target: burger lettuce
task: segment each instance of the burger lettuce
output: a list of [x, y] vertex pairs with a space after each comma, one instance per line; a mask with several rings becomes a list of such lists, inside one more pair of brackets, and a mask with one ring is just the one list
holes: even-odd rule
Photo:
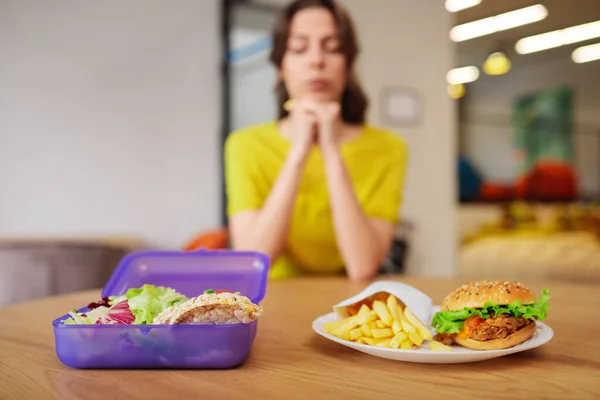
[[548, 289], [543, 289], [542, 294], [535, 303], [526, 305], [521, 304], [518, 300], [508, 305], [502, 305], [494, 304], [489, 301], [485, 303], [483, 308], [465, 308], [461, 310], [453, 311], [440, 311], [435, 314], [432, 321], [432, 326], [436, 328], [436, 333], [458, 333], [462, 331], [465, 320], [471, 317], [476, 316], [487, 318], [503, 314], [508, 314], [515, 317], [522, 317], [528, 319], [534, 318], [541, 321], [545, 319], [550, 308], [548, 303], [550, 298], [550, 293]]

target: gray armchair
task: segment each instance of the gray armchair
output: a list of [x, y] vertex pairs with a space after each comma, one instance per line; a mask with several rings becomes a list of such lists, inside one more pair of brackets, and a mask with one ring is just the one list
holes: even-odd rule
[[11, 304], [48, 296], [83, 290], [101, 288], [121, 259], [126, 254], [141, 247], [141, 243], [131, 240], [119, 242], [118, 241], [54, 239], [32, 240], [18, 240], [0, 240], [0, 308]]

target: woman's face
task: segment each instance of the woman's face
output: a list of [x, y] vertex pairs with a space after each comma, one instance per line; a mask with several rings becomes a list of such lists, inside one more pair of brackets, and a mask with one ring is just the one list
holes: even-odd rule
[[341, 48], [336, 24], [334, 18], [327, 9], [314, 7], [303, 10], [295, 14], [291, 22], [288, 43], [283, 59], [280, 73], [291, 99], [307, 98], [318, 101], [339, 101], [344, 89], [346, 81], [346, 60]]

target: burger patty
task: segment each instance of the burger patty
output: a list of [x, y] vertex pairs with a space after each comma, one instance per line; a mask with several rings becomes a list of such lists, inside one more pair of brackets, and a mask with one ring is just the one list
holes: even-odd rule
[[[520, 329], [534, 322], [533, 320], [520, 317], [515, 317], [504, 314], [502, 314], [497, 317], [485, 319], [476, 329], [470, 331], [469, 337], [474, 340], [483, 341], [506, 338]], [[454, 341], [455, 334], [442, 333], [436, 335], [433, 339], [450, 346]]]
[[446, 333], [439, 333], [435, 335], [433, 339], [436, 341], [440, 342], [448, 346], [452, 345], [454, 342], [453, 338], [457, 334]]
[[502, 314], [497, 317], [484, 320], [475, 330], [471, 331], [470, 338], [475, 340], [482, 341], [497, 339], [503, 339], [519, 330], [521, 328], [533, 322], [532, 320], [519, 317], [514, 317], [504, 314]]

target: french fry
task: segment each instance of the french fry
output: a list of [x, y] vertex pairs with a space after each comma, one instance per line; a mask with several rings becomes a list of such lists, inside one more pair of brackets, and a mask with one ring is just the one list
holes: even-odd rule
[[324, 328], [325, 332], [329, 333], [334, 330], [344, 325], [347, 321], [348, 320], [338, 320], [340, 321], [335, 321], [324, 324]]
[[401, 343], [400, 348], [403, 350], [412, 350], [413, 346], [413, 344], [409, 341], [411, 340], [406, 340]]
[[331, 331], [330, 334], [342, 338], [342, 336], [348, 336], [349, 338], [349, 332], [353, 329], [359, 325], [358, 320], [359, 317], [355, 316], [346, 319], [344, 324]]
[[414, 332], [416, 332], [416, 328], [410, 324], [407, 320], [402, 320], [401, 323], [403, 330], [409, 333]]
[[419, 347], [421, 346], [423, 342], [423, 338], [420, 336], [418, 332], [412, 332], [408, 334], [410, 339], [417, 347]]
[[397, 316], [399, 321], [407, 320], [406, 319], [404, 315], [404, 310], [401, 305], [398, 305], [397, 308]]
[[388, 338], [381, 338], [377, 339], [371, 338], [363, 338], [363, 339], [366, 343], [370, 345], [375, 346], [381, 342], [388, 340], [390, 339]]
[[386, 304], [390, 314], [394, 320], [398, 320], [397, 311], [398, 302], [396, 297], [392, 295], [389, 295], [387, 299]]
[[354, 317], [356, 317], [356, 321], [358, 325], [362, 325], [369, 322], [374, 321], [376, 321], [378, 316], [374, 311], [367, 311], [369, 312], [362, 315], [358, 315]]
[[451, 351], [452, 348], [432, 340], [432, 333], [398, 298], [391, 294], [385, 293], [380, 293], [371, 298], [372, 303], [366, 301], [354, 305], [348, 318], [327, 323], [324, 327], [325, 331], [339, 338], [361, 344], [395, 349], [410, 350], [424, 346], [425, 341], [429, 341], [428, 346], [431, 351]]
[[343, 340], [350, 341], [350, 333], [346, 331], [342, 332], [338, 333], [340, 334], [333, 335]]
[[429, 350], [434, 351], [452, 352], [452, 347], [443, 344], [443, 343], [436, 341], [430, 341], [428, 344]]
[[362, 337], [362, 333], [360, 328], [356, 328], [351, 331], [350, 332], [350, 340], [357, 340]]
[[402, 327], [400, 322], [397, 320], [395, 320], [392, 325], [392, 330], [395, 335], [401, 332], [402, 331]]
[[393, 348], [399, 348], [402, 342], [406, 340], [409, 336], [404, 332], [399, 332], [394, 336], [390, 342], [390, 347]]
[[363, 304], [360, 309], [358, 313], [359, 316], [366, 315], [368, 315], [371, 311], [371, 309], [365, 304]]
[[392, 316], [391, 316], [387, 307], [386, 304], [381, 301], [377, 300], [373, 302], [373, 309], [377, 314], [377, 315], [382, 322], [389, 327], [391, 327], [393, 320]]
[[400, 313], [400, 317], [404, 312], [404, 308], [405, 308], [403, 303], [398, 303], [397, 306], [397, 311], [399, 315]]
[[393, 336], [393, 332], [391, 328], [384, 328], [382, 329], [377, 329], [371, 330], [371, 332], [374, 338], [389, 338]]
[[376, 346], [381, 347], [388, 348], [390, 347], [390, 343], [392, 339], [388, 338], [378, 343]]
[[371, 330], [367, 324], [362, 324], [360, 328], [361, 331], [363, 336], [368, 337], [372, 337], [372, 335]]
[[428, 340], [432, 340], [432, 335], [429, 329], [427, 329], [411, 311], [406, 308], [404, 312], [404, 315], [409, 322], [418, 330], [423, 339]]

